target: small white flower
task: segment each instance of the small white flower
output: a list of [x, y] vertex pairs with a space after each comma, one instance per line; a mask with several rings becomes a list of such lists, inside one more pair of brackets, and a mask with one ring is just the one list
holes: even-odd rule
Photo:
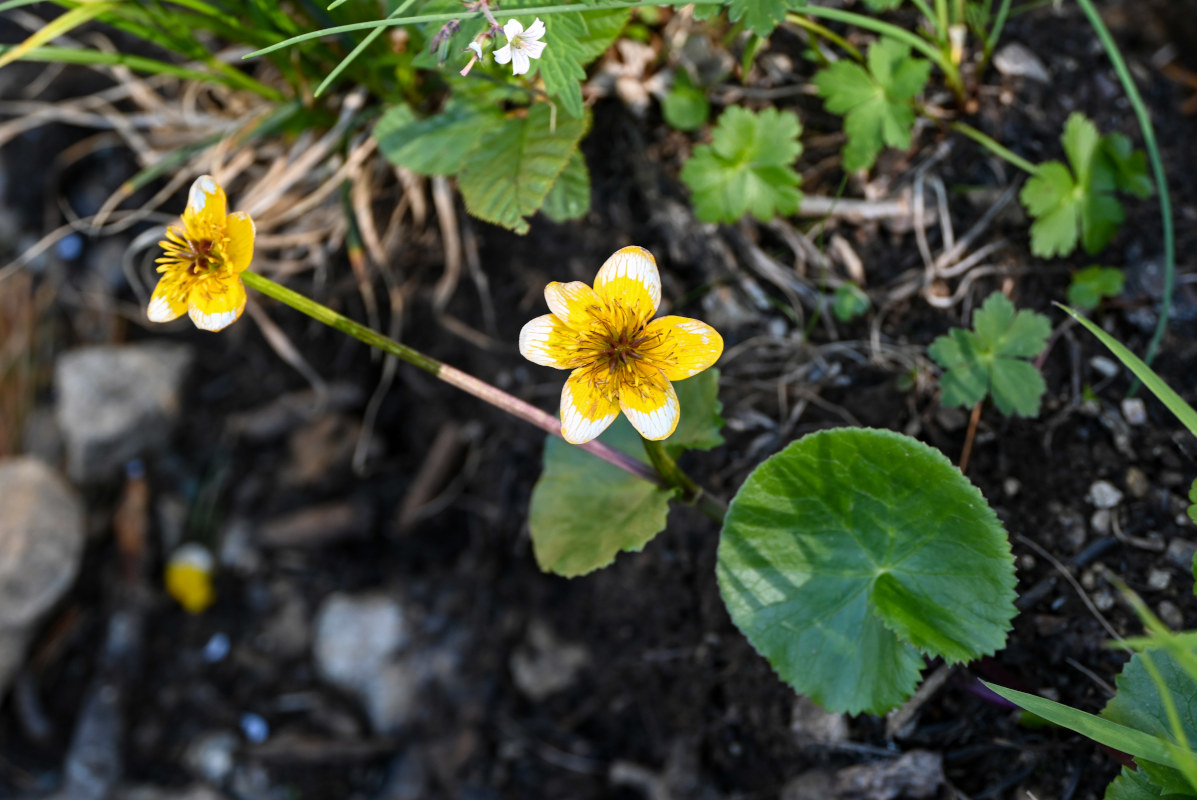
[[478, 60], [482, 60], [483, 56], [481, 44], [478, 42], [471, 42], [467, 47], [467, 49], [471, 50], [475, 53]]
[[495, 61], [500, 64], [512, 63], [514, 76], [527, 73], [530, 67], [530, 58], [540, 58], [546, 45], [541, 39], [545, 32], [545, 24], [537, 17], [533, 24], [525, 31], [521, 23], [515, 19], [509, 20], [504, 26], [503, 30], [509, 44], [493, 52]]

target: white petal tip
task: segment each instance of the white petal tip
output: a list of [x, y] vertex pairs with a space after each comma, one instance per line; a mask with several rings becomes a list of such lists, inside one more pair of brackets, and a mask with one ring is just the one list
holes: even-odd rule
[[170, 305], [164, 297], [154, 297], [149, 304], [147, 308], [147, 316], [150, 321], [157, 323], [166, 323], [178, 318], [181, 314], [172, 310]]
[[218, 332], [232, 324], [239, 317], [239, 311], [233, 310], [211, 314], [204, 313], [194, 306], [188, 310], [190, 318], [197, 328], [213, 332]]

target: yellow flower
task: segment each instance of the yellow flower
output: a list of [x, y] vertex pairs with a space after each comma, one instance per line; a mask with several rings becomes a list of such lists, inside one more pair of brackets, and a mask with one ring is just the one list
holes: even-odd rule
[[172, 553], [166, 566], [165, 575], [165, 586], [169, 595], [191, 614], [199, 614], [211, 606], [215, 599], [213, 584], [213, 558], [206, 548], [196, 543], [189, 543], [181, 546]]
[[613, 254], [599, 270], [593, 289], [582, 282], [550, 282], [544, 292], [551, 313], [532, 320], [522, 327], [519, 350], [528, 359], [540, 365], [573, 370], [563, 389], [561, 403], [562, 436], [574, 445], [591, 441], [606, 429], [622, 410], [642, 437], [655, 441], [669, 437], [675, 430], [681, 414], [672, 381], [688, 378], [711, 366], [722, 354], [723, 340], [713, 328], [697, 320], [672, 315], [653, 320], [661, 297], [660, 276], [653, 256], [641, 247], [626, 247]]
[[246, 292], [240, 276], [252, 259], [255, 230], [253, 222], [246, 212], [228, 213], [225, 193], [210, 175], [197, 177], [190, 190], [188, 204], [182, 216], [183, 227], [172, 226], [167, 230], [166, 239], [159, 243], [166, 253], [155, 261], [162, 276], [154, 291], [147, 310], [148, 318], [154, 322], [169, 322], [187, 312], [196, 326], [209, 331], [219, 331], [233, 322], [241, 315], [246, 303]]

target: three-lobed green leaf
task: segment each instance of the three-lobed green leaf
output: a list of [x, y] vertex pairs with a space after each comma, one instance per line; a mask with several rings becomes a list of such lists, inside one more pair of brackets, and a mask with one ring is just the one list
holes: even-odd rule
[[1112, 267], [1090, 266], [1077, 271], [1073, 276], [1067, 292], [1068, 304], [1090, 311], [1097, 307], [1104, 298], [1115, 297], [1123, 291], [1125, 280], [1125, 273], [1120, 269]]
[[749, 212], [762, 221], [770, 220], [777, 214], [793, 214], [801, 202], [800, 178], [791, 166], [802, 150], [799, 140], [801, 125], [795, 114], [770, 108], [757, 113], [735, 105], [724, 110], [712, 134], [712, 144], [698, 146], [683, 168], [681, 178], [691, 190], [696, 216], [704, 222], [735, 222]]
[[925, 87], [930, 75], [930, 62], [912, 56], [909, 45], [894, 39], [882, 38], [870, 47], [867, 56], [868, 69], [844, 58], [820, 71], [813, 80], [829, 111], [843, 115], [847, 142], [843, 152], [844, 168], [851, 171], [871, 168], [884, 145], [904, 149], [910, 146], [916, 115], [911, 102]]
[[[534, 554], [540, 569], [567, 577], [576, 577], [609, 565], [620, 551], [639, 551], [665, 527], [671, 492], [635, 477], [554, 436], [545, 442], [543, 472], [533, 491], [528, 515]], [[673, 458], [686, 449], [706, 450], [722, 444], [720, 406], [718, 399], [718, 370], [712, 369], [675, 384], [682, 415], [677, 429], [665, 444]], [[646, 462], [642, 439], [621, 415], [599, 440]]]
[[1045, 316], [1027, 310], [1016, 312], [1012, 303], [999, 292], [994, 292], [974, 316], [974, 330], [952, 329], [932, 343], [928, 354], [947, 371], [940, 377], [942, 405], [971, 407], [989, 394], [1004, 415], [1016, 414], [1029, 417], [1037, 415], [1046, 386], [1038, 370], [1026, 360], [1043, 352], [1051, 325]]
[[918, 441], [891, 431], [848, 428], [811, 433], [757, 467], [732, 501], [719, 543], [717, 573], [722, 596], [735, 624], [789, 685], [833, 711], [882, 713], [909, 698], [917, 683], [925, 652], [956, 663], [994, 652], [1002, 646], [1014, 615], [1014, 567], [1004, 529], [980, 493], [941, 453]]

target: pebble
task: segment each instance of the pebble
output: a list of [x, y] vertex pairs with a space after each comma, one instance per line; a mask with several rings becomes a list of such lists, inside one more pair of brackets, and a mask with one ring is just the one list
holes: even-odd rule
[[1157, 614], [1161, 620], [1170, 628], [1174, 630], [1180, 630], [1184, 628], [1184, 615], [1176, 605], [1169, 601], [1162, 601], [1157, 607]]
[[1193, 559], [1197, 551], [1197, 543], [1182, 538], [1174, 538], [1169, 542], [1164, 556], [1168, 562], [1181, 569], [1188, 571], [1193, 570]]
[[1128, 468], [1125, 479], [1126, 486], [1128, 491], [1133, 497], [1141, 499], [1147, 496], [1150, 490], [1150, 483], [1145, 473], [1138, 467], [1133, 466]]
[[1095, 607], [1101, 611], [1107, 611], [1114, 607], [1115, 601], [1115, 597], [1109, 588], [1103, 588], [1093, 595], [1092, 599]]
[[797, 743], [834, 744], [849, 740], [849, 731], [847, 717], [841, 713], [834, 713], [826, 711], [809, 698], [801, 695], [796, 698], [792, 709], [790, 729]]
[[159, 341], [127, 345], [86, 347], [67, 352], [59, 357], [55, 366], [56, 414], [66, 444], [68, 473], [78, 483], [98, 482], [119, 475], [126, 461], [163, 448], [169, 441], [172, 429], [181, 412], [183, 385], [193, 359], [193, 351], [187, 346]]
[[1021, 489], [1021, 483], [1015, 477], [1007, 477], [1003, 482], [1003, 491], [1007, 498], [1011, 498], [1016, 497], [1019, 493]]
[[1153, 568], [1148, 573], [1147, 584], [1148, 588], [1158, 591], [1162, 591], [1166, 589], [1170, 586], [1172, 575], [1169, 570]]
[[235, 752], [238, 746], [238, 739], [233, 733], [221, 731], [207, 733], [193, 740], [183, 754], [183, 762], [195, 777], [216, 785], [223, 784], [235, 767]]
[[533, 621], [529, 627], [526, 642], [515, 650], [510, 659], [510, 667], [515, 684], [524, 695], [535, 702], [539, 702], [572, 686], [590, 661], [589, 653], [584, 646], [560, 641], [546, 624], [540, 621]]
[[46, 612], [55, 605], [72, 584], [79, 568], [85, 537], [83, 507], [74, 490], [43, 462], [29, 458], [0, 459], [0, 697], [23, 660], [28, 637]]
[[1090, 521], [1090, 526], [1095, 534], [1101, 536], [1105, 536], [1110, 533], [1112, 526], [1112, 514], [1110, 510], [1106, 508], [1100, 508], [1092, 514]]
[[942, 754], [922, 750], [913, 750], [893, 759], [846, 767], [833, 772], [825, 769], [810, 770], [784, 785], [780, 800], [896, 800], [900, 798], [923, 800], [937, 796], [944, 782]]
[[1123, 498], [1123, 493], [1108, 481], [1100, 480], [1095, 482], [1090, 486], [1087, 498], [1097, 509], [1108, 509], [1113, 508], [1120, 504]]
[[249, 712], [242, 714], [240, 721], [240, 726], [243, 734], [250, 743], [256, 744], [260, 744], [266, 741], [269, 736], [270, 729], [268, 724], [264, 718], [259, 715]]
[[1095, 356], [1090, 359], [1089, 364], [1094, 370], [1104, 377], [1111, 378], [1117, 375], [1119, 371], [1118, 364], [1113, 360], [1104, 356]]
[[216, 632], [208, 641], [205, 645], [202, 652], [204, 660], [208, 663], [217, 663], [225, 658], [231, 650], [231, 643], [227, 634], [220, 632]]
[[1010, 77], [1019, 77], [1047, 84], [1051, 83], [1051, 78], [1045, 66], [1035, 53], [1025, 46], [1018, 43], [1011, 43], [1002, 47], [994, 54], [993, 65], [1001, 74]]
[[349, 691], [359, 691], [378, 675], [384, 665], [406, 644], [409, 636], [403, 609], [394, 598], [380, 594], [352, 595], [336, 592], [324, 600], [316, 615], [313, 649], [316, 665], [322, 677], [330, 683]]
[[1122, 413], [1124, 418], [1129, 425], [1138, 426], [1145, 424], [1147, 417], [1146, 409], [1144, 401], [1140, 398], [1124, 398], [1121, 404]]

